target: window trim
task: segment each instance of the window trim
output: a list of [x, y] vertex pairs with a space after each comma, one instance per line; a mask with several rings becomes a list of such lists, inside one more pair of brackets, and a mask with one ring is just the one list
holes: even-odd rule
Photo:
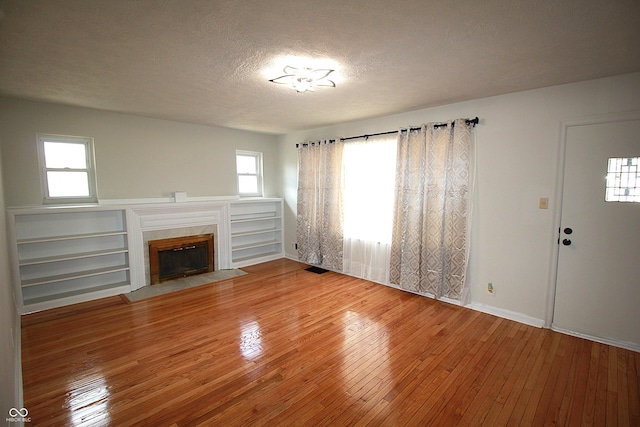
[[[40, 179], [42, 195], [44, 204], [71, 204], [98, 203], [94, 150], [94, 139], [90, 137], [86, 137], [37, 133], [37, 145], [40, 173]], [[85, 146], [86, 163], [87, 167], [82, 169], [70, 169], [46, 168], [44, 142], [52, 142], [82, 144]], [[88, 181], [89, 196], [81, 196], [53, 197], [49, 196], [49, 188], [47, 178], [47, 171], [82, 171], [87, 173]]]
[[[236, 160], [237, 188], [237, 192], [240, 197], [263, 197], [264, 192], [263, 183], [263, 153], [261, 152], [250, 151], [240, 150], [236, 150]], [[256, 174], [252, 174], [240, 173], [237, 170], [237, 160], [238, 156], [249, 156], [254, 157], [256, 164]], [[241, 176], [256, 176], [257, 180], [257, 193], [240, 193], [240, 185], [239, 181]]]

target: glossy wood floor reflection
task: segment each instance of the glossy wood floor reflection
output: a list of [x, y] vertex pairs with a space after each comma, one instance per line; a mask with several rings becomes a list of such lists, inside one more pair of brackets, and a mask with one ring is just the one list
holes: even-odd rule
[[475, 425], [497, 426], [506, 425], [640, 425], [639, 374], [640, 354], [528, 326], [331, 272], [319, 275], [302, 270], [304, 265], [286, 259], [246, 268], [248, 275], [131, 304], [119, 297], [23, 316], [23, 359], [25, 404], [33, 425], [194, 426], [289, 425], [330, 426]]

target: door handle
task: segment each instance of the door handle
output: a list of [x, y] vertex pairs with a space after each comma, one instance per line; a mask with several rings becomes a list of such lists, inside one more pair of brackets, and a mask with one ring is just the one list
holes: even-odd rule
[[562, 240], [562, 244], [566, 246], [572, 245], [570, 244], [572, 243], [570, 239], [566, 239], [566, 238]]
[[564, 228], [564, 233], [568, 235], [572, 234], [573, 231], [572, 228], [566, 227], [568, 228]]

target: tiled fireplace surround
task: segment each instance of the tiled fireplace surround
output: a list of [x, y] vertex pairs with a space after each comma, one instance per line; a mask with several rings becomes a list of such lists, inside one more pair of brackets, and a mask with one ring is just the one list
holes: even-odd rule
[[229, 269], [231, 264], [229, 238], [230, 234], [228, 204], [211, 202], [212, 203], [190, 203], [168, 204], [135, 207], [127, 210], [127, 218], [129, 241], [130, 270], [132, 290], [138, 289], [150, 284], [149, 267], [148, 240], [212, 233], [214, 234], [214, 270]]

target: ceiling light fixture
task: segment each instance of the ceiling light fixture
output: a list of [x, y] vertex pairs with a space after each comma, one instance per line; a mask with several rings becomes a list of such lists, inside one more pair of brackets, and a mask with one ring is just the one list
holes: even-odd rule
[[316, 86], [332, 87], [336, 86], [334, 81], [327, 79], [327, 77], [335, 70], [329, 69], [297, 68], [289, 66], [285, 66], [283, 70], [286, 75], [268, 80], [274, 83], [288, 85], [298, 92], [314, 91]]

